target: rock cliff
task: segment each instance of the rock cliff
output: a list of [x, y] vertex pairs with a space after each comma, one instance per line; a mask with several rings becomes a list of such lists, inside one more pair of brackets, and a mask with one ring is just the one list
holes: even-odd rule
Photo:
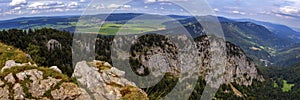
[[[169, 72], [175, 75], [180, 72], [185, 73], [183, 72], [189, 73], [194, 68], [188, 68], [188, 66], [198, 66], [200, 74], [207, 81], [211, 81], [208, 75], [212, 70], [214, 68], [212, 59], [213, 52], [216, 48], [212, 47], [215, 45], [217, 46], [222, 43], [216, 39], [218, 38], [211, 36], [202, 36], [194, 39], [194, 43], [190, 42], [189, 41], [186, 36], [176, 35], [167, 35], [165, 36], [157, 34], [150, 34], [143, 36], [139, 37], [136, 41], [132, 41], [133, 39], [126, 40], [126, 38], [120, 38], [113, 41], [117, 44], [123, 43], [124, 44], [132, 44], [131, 50], [129, 55], [125, 53], [121, 54], [128, 47], [121, 47], [124, 45], [116, 45], [116, 51], [120, 55], [129, 57], [132, 68], [139, 74], [150, 74], [154, 76], [158, 76], [159, 74], [163, 74], [163, 72]], [[247, 86], [252, 85], [253, 80], [265, 81], [264, 79], [258, 72], [256, 66], [253, 61], [246, 56], [242, 49], [235, 45], [229, 42], [224, 42], [225, 47], [224, 51], [216, 51], [219, 52], [224, 52], [225, 56], [225, 64], [221, 66], [225, 70], [221, 77], [223, 77], [219, 84], [229, 84], [233, 82], [238, 84]], [[179, 52], [189, 50], [185, 48], [191, 48], [195, 47], [196, 52], [189, 52], [182, 56], [178, 56]], [[181, 41], [178, 43], [174, 43], [171, 39]], [[116, 56], [115, 58], [127, 58], [125, 57], [120, 57]], [[201, 62], [198, 64], [195, 62]], [[185, 65], [180, 67], [179, 65]]]

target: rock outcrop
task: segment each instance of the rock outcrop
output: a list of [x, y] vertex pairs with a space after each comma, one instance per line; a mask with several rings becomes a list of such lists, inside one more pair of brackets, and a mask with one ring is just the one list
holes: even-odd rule
[[[131, 63], [131, 67], [135, 70], [135, 72], [142, 75], [150, 73], [152, 75], [157, 76], [160, 74], [164, 74], [164, 72], [168, 72], [175, 75], [179, 73], [188, 73], [195, 69], [191, 66], [198, 66], [200, 75], [209, 83], [213, 83], [211, 81], [212, 77], [209, 76], [209, 74], [214, 73], [212, 69], [216, 69], [213, 64], [217, 61], [223, 61], [217, 58], [213, 59], [212, 56], [220, 53], [217, 52], [224, 52], [224, 61], [222, 66], [222, 70], [224, 70], [221, 80], [219, 84], [225, 84], [236, 83], [240, 85], [250, 86], [254, 80], [264, 81], [263, 77], [259, 75], [255, 64], [245, 54], [242, 49], [231, 43], [223, 41], [224, 42], [218, 41], [221, 39], [211, 36], [203, 36], [193, 39], [194, 43], [190, 42], [186, 36], [176, 35], [169, 35], [165, 36], [154, 34], [149, 34], [151, 35], [146, 35], [139, 38], [135, 41], [131, 41], [135, 39], [122, 38], [114, 40], [112, 44], [120, 44], [115, 46], [118, 55], [122, 55], [121, 57], [117, 56], [113, 58], [130, 58]], [[133, 44], [131, 48], [130, 55], [126, 54], [127, 53], [121, 54], [119, 53], [126, 52], [127, 48], [125, 44]], [[218, 50], [214, 47], [220, 46], [221, 43], [225, 46], [223, 51]], [[195, 48], [196, 52], [189, 52], [189, 48]], [[181, 42], [174, 43], [169, 39], [176, 40]], [[187, 53], [182, 54], [178, 55], [182, 51], [187, 51]], [[122, 57], [125, 55], [127, 57]]]
[[109, 63], [100, 61], [88, 62], [83, 61], [78, 63], [75, 69], [73, 76], [74, 78], [78, 78], [76, 82], [67, 76], [61, 73], [60, 69], [56, 67], [47, 68], [37, 67], [27, 63], [21, 64], [16, 64], [14, 61], [10, 60], [4, 68], [7, 69], [0, 73], [0, 100], [17, 99], [17, 100], [32, 99], [53, 100], [51, 99], [58, 100], [116, 100], [121, 99], [148, 100], [146, 93], [140, 89], [136, 87], [135, 83], [129, 81], [124, 78], [125, 72], [121, 71], [116, 68], [111, 66]]
[[[256, 66], [253, 61], [250, 60], [245, 54], [242, 49], [229, 42], [225, 42], [226, 48], [224, 52], [226, 52], [225, 67], [224, 65], [225, 70], [223, 76], [224, 81], [223, 79], [224, 84], [229, 84], [233, 82], [234, 82], [240, 85], [244, 85], [247, 86], [252, 85], [253, 80], [263, 81], [264, 79], [261, 74], [259, 76]], [[201, 60], [202, 64], [200, 66], [200, 74], [204, 76], [204, 77], [207, 77], [208, 73], [209, 73], [211, 68], [212, 68], [211, 63], [212, 48], [211, 43], [215, 41], [213, 37], [205, 36], [204, 37], [200, 37], [195, 41], [199, 51], [199, 56]], [[208, 80], [206, 78], [206, 82], [211, 80]]]
[[1, 70], [1, 72], [4, 72], [4, 70], [9, 69], [13, 67], [17, 67], [28, 66], [26, 65], [30, 66], [34, 66], [37, 67], [37, 65], [35, 64], [31, 64], [30, 62], [26, 63], [21, 63], [23, 64], [17, 63], [13, 60], [9, 60], [7, 61], [6, 61], [5, 65]]
[[61, 49], [61, 44], [58, 40], [52, 39], [48, 41], [46, 45], [49, 51], [52, 51], [57, 49]]
[[[3, 100], [14, 99], [18, 100], [31, 99], [39, 99], [48, 100], [52, 99], [61, 100], [66, 100], [73, 99], [84, 100], [82, 99], [77, 99], [79, 98], [83, 98], [88, 93], [84, 91], [84, 90], [77, 86], [77, 84], [68, 81], [72, 81], [66, 75], [62, 74], [56, 70], [55, 70], [48, 68], [36, 67], [33, 65], [26, 63], [21, 64], [17, 64], [13, 61], [11, 60], [6, 62], [6, 67], [2, 67], [4, 71], [0, 73], [0, 99]], [[4, 69], [14, 69], [12, 70], [6, 71]], [[64, 85], [67, 84], [69, 85]]]
[[[89, 91], [90, 97], [91, 98], [98, 100], [108, 100], [129, 99], [138, 99], [147, 100], [147, 94], [140, 89], [136, 87], [135, 83], [131, 82], [124, 78], [125, 72], [121, 71], [116, 68], [111, 66], [110, 64], [106, 62], [97, 61], [89, 62], [83, 61], [78, 63], [77, 63], [72, 77], [75, 77], [81, 86], [82, 87], [88, 91]], [[133, 93], [136, 95], [127, 96], [131, 94], [132, 94]]]

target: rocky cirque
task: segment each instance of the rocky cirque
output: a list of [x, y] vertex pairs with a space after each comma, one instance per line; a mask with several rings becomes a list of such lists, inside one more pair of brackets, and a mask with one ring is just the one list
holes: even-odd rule
[[2, 100], [15, 99], [22, 100], [26, 99], [31, 100], [29, 99], [56, 100], [88, 100], [92, 99], [97, 100], [125, 99], [142, 99], [147, 100], [147, 94], [143, 91], [141, 89], [137, 88], [135, 84], [123, 78], [125, 73], [125, 72], [119, 70], [109, 64], [105, 62], [98, 61], [88, 62], [82, 61], [77, 64], [72, 79], [62, 73], [56, 66], [49, 68], [38, 67], [29, 63], [25, 63], [21, 64], [17, 63], [12, 60], [8, 60], [0, 73], [0, 99]]

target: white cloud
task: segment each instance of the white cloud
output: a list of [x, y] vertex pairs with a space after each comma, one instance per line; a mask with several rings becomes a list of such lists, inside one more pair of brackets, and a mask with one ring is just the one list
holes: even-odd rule
[[76, 8], [80, 7], [78, 6], [80, 5], [76, 2], [72, 2], [68, 4], [67, 8], [71, 9]]
[[245, 15], [247, 13], [235, 10], [231, 12], [234, 14], [238, 14]]
[[104, 9], [105, 7], [105, 5], [103, 4], [98, 4], [96, 5], [92, 5], [92, 8], [96, 9], [94, 10]]
[[295, 15], [300, 16], [300, 7], [299, 9], [300, 5], [300, 0], [286, 0], [284, 1], [291, 2], [289, 5], [283, 6], [278, 9], [279, 12], [285, 14]]
[[285, 14], [295, 14], [299, 13], [300, 9], [298, 7], [288, 6], [283, 6], [285, 7], [281, 7], [280, 6], [279, 11]]
[[16, 7], [12, 10], [21, 10], [21, 7]]
[[9, 3], [9, 6], [18, 6], [27, 4], [27, 1], [25, 0], [11, 0], [13, 1]]
[[112, 8], [117, 8], [121, 7], [121, 5], [115, 4], [111, 4], [106, 7], [111, 9]]
[[151, 3], [156, 2], [156, 0], [145, 0], [145, 3]]
[[127, 8], [131, 8], [131, 5], [125, 5], [122, 7]]
[[219, 12], [220, 10], [217, 8], [213, 9], [215, 12]]
[[43, 2], [34, 2], [28, 6], [28, 9], [36, 9], [37, 10], [48, 9], [63, 8], [67, 6], [63, 3], [58, 1], [54, 2], [56, 1], [49, 1], [51, 2], [45, 1]]

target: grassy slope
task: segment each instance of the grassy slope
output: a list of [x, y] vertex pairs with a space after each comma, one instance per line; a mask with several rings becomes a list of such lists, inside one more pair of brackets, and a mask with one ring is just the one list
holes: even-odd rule
[[17, 62], [23, 62], [21, 63], [28, 62], [33, 62], [32, 60], [28, 58], [26, 54], [20, 50], [11, 46], [6, 45], [2, 43], [0, 43], [0, 70], [3, 66], [4, 67], [6, 61], [9, 60], [15, 60]]

